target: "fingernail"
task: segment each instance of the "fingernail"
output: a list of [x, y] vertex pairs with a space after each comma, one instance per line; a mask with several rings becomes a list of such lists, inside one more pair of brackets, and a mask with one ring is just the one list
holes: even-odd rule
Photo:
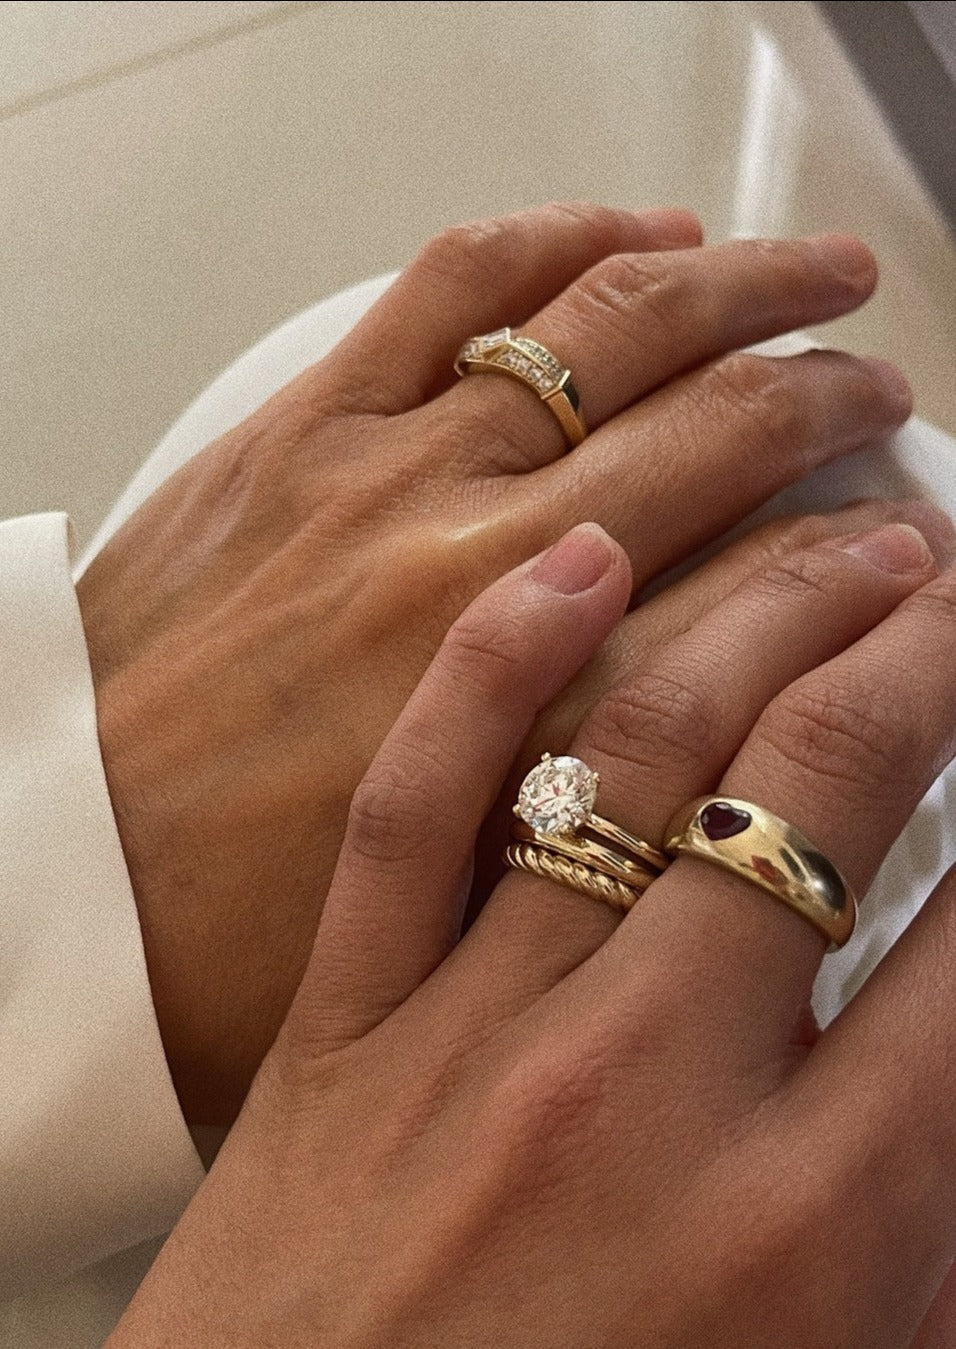
[[923, 535], [911, 525], [895, 523], [876, 530], [848, 536], [836, 541], [832, 545], [840, 550], [862, 558], [873, 566], [890, 573], [901, 574], [927, 571], [934, 567], [933, 555]]
[[574, 528], [543, 554], [531, 568], [530, 576], [540, 584], [565, 595], [577, 594], [589, 589], [608, 572], [613, 560], [612, 540], [598, 524], [586, 523]]
[[805, 245], [817, 259], [831, 271], [837, 279], [858, 289], [875, 284], [877, 272], [875, 261], [871, 252], [862, 241], [852, 235], [834, 234], [821, 234], [804, 240]]
[[888, 403], [899, 412], [908, 416], [912, 410], [913, 398], [911, 387], [905, 376], [892, 362], [872, 357], [861, 358], [862, 363], [866, 368], [883, 393]]

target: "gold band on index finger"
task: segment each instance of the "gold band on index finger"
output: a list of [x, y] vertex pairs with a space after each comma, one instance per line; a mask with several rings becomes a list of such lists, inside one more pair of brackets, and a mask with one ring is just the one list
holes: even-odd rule
[[509, 327], [495, 332], [470, 338], [459, 351], [454, 364], [455, 371], [460, 376], [476, 373], [502, 373], [521, 382], [533, 390], [550, 409], [558, 421], [572, 449], [580, 444], [587, 435], [587, 427], [580, 410], [580, 399], [569, 372], [546, 347], [527, 337], [513, 336]]

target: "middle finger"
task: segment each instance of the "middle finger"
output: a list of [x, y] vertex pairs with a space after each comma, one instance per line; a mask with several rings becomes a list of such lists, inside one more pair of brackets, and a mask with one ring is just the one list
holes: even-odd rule
[[519, 488], [532, 498], [531, 510], [558, 527], [584, 516], [602, 524], [628, 550], [637, 587], [730, 528], [785, 487], [830, 460], [866, 445], [900, 425], [911, 412], [911, 394], [906, 380], [892, 365], [835, 351], [815, 350], [782, 359], [738, 351], [672, 382], [620, 416], [586, 447], [538, 474], [521, 478]]
[[[824, 235], [803, 240], [751, 240], [683, 250], [669, 254], [617, 254], [592, 267], [526, 324], [521, 333], [543, 344], [571, 371], [586, 423], [592, 432], [666, 380], [725, 353], [799, 327], [828, 320], [857, 308], [872, 293], [878, 272], [871, 251], [854, 236]], [[507, 375], [464, 379], [437, 402], [444, 418], [449, 411], [480, 422], [484, 440], [499, 446], [488, 451], [500, 472], [537, 467], [563, 455], [567, 445], [554, 416], [531, 391]]]

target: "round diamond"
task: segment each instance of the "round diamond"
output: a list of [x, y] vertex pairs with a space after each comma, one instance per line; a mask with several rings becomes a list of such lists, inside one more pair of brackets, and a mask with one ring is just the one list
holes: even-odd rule
[[594, 805], [597, 791], [597, 776], [579, 759], [569, 756], [560, 756], [555, 758], [547, 757], [526, 776], [519, 793], [517, 811], [518, 816], [538, 832], [552, 834], [572, 832], [589, 818]]

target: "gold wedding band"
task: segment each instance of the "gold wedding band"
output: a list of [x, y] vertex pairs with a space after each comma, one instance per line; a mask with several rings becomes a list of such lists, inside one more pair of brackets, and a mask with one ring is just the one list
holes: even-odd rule
[[831, 942], [831, 950], [843, 946], [852, 934], [856, 920], [856, 900], [850, 887], [833, 863], [796, 828], [763, 808], [739, 799], [717, 796], [697, 797], [679, 810], [670, 821], [665, 832], [665, 851], [673, 857], [686, 854], [713, 863], [760, 887], [795, 910]]
[[505, 851], [504, 860], [511, 866], [555, 882], [589, 898], [600, 900], [623, 912], [630, 911], [643, 890], [595, 870], [592, 866], [531, 843], [512, 843]]
[[[550, 851], [555, 852], [579, 861], [606, 875], [614, 877], [626, 884], [644, 888], [658, 875], [663, 868], [651, 868], [642, 861], [627, 853], [611, 849], [598, 840], [589, 838], [582, 832], [572, 835], [551, 834], [533, 830], [519, 821], [512, 826], [512, 837], [517, 841], [530, 843], [546, 847]], [[600, 817], [592, 817], [592, 823]], [[670, 860], [665, 858], [665, 865]]]
[[547, 877], [594, 898], [600, 898], [618, 908], [629, 908], [670, 862], [662, 851], [593, 812], [600, 777], [576, 757], [543, 755], [540, 763], [527, 774], [520, 789], [512, 832], [516, 843], [507, 849], [505, 859], [509, 864]]
[[569, 372], [546, 347], [526, 337], [514, 337], [508, 327], [495, 332], [470, 338], [460, 349], [454, 363], [454, 369], [459, 376], [481, 372], [502, 373], [518, 380], [533, 390], [550, 409], [560, 424], [571, 448], [580, 444], [587, 435], [587, 428], [580, 410], [580, 399]]

